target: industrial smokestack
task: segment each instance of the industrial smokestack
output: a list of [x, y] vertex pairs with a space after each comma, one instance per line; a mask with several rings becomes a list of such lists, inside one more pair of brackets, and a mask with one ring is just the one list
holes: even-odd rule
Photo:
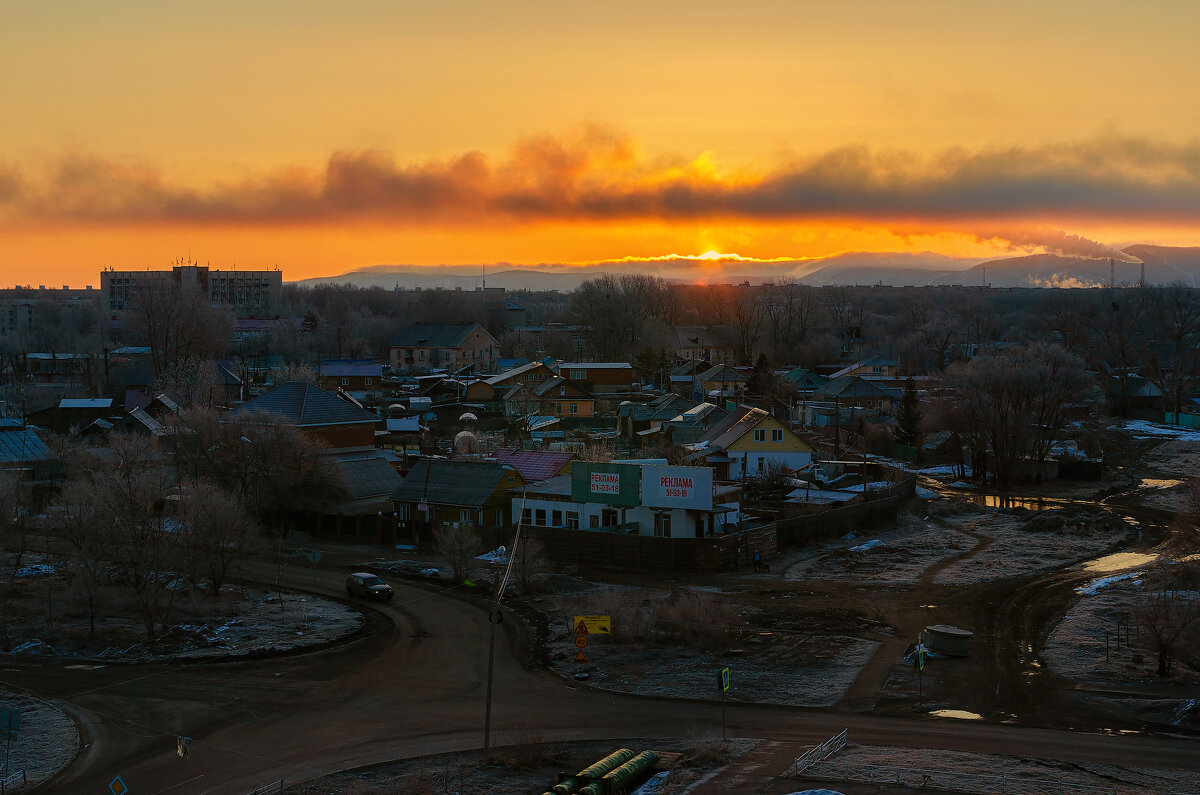
[[1114, 258], [1110, 257], [1109, 259], [1110, 269], [1110, 289], [1115, 286], [1115, 262]]

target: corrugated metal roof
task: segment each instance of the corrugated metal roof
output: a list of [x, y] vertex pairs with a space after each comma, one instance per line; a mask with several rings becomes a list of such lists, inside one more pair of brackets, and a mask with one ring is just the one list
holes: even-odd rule
[[46, 461], [55, 460], [54, 456], [34, 430], [25, 429], [0, 433], [0, 463], [8, 464]]
[[565, 369], [627, 369], [632, 370], [632, 364], [624, 362], [591, 362], [583, 363], [579, 362], [569, 363], [565, 362], [558, 365], [560, 370]]
[[308, 382], [291, 381], [283, 384], [243, 404], [224, 415], [226, 419], [236, 420], [247, 419], [261, 412], [280, 417], [298, 427], [313, 427], [333, 425], [379, 423], [379, 418], [372, 413]]
[[388, 418], [386, 421], [386, 430], [389, 432], [419, 432], [420, 428], [419, 421], [419, 417], [415, 416], [400, 418]]
[[483, 329], [478, 323], [450, 323], [446, 324], [430, 323], [415, 323], [399, 331], [391, 343], [392, 347], [442, 347], [451, 348], [458, 347], [477, 329]]
[[356, 500], [372, 497], [388, 498], [402, 481], [401, 477], [386, 459], [381, 455], [371, 452], [328, 456], [324, 459], [330, 461], [341, 475], [349, 497]]
[[330, 377], [382, 377], [382, 364], [368, 360], [324, 360], [320, 366], [320, 375]]
[[[523, 483], [515, 469], [498, 463], [433, 459], [421, 459], [391, 494], [394, 501], [419, 502], [424, 498], [431, 504], [471, 507], [481, 507], [499, 486], [516, 487]], [[507, 482], [510, 477], [513, 483]]]
[[91, 399], [83, 398], [63, 398], [59, 404], [59, 409], [108, 409], [112, 407], [113, 399], [109, 398], [95, 398]]
[[527, 482], [542, 481], [557, 475], [562, 468], [574, 458], [574, 453], [539, 450], [530, 450], [507, 448], [500, 448], [493, 454], [499, 463], [506, 464], [515, 468]]

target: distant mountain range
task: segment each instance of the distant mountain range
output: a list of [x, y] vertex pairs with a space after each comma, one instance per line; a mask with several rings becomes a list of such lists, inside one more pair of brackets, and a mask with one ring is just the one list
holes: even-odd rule
[[[863, 285], [919, 286], [952, 285], [1006, 287], [1096, 287], [1110, 284], [1110, 260], [1051, 254], [1040, 254], [983, 261], [952, 258], [932, 253], [880, 253], [852, 252], [819, 259], [763, 262], [757, 261], [706, 261], [687, 258], [614, 261], [588, 265], [548, 264], [521, 267], [510, 264], [418, 266], [414, 265], [378, 265], [337, 275], [297, 281], [300, 285], [347, 284], [363, 287], [477, 290], [484, 285], [510, 290], [573, 290], [584, 281], [605, 273], [653, 273], [675, 281], [717, 283], [758, 283], [788, 277], [810, 286]], [[1113, 281], [1118, 285], [1139, 283], [1144, 263], [1146, 284], [1163, 285], [1178, 282], [1194, 287], [1200, 286], [1200, 247], [1172, 247], [1138, 244], [1114, 252]]]

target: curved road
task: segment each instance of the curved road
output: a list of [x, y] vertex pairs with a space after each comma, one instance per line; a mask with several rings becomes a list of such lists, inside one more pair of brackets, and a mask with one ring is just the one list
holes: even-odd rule
[[[84, 727], [83, 747], [77, 760], [41, 791], [53, 793], [104, 792], [111, 778], [120, 774], [132, 793], [243, 793], [281, 777], [290, 784], [347, 768], [433, 753], [478, 748], [482, 743], [488, 626], [483, 604], [397, 583], [395, 604], [383, 607], [370, 620], [370, 630], [363, 639], [328, 651], [238, 663], [106, 667], [92, 670], [6, 660], [0, 680], [62, 701]], [[1194, 741], [1157, 737], [1115, 737], [988, 724], [887, 717], [769, 706], [731, 705], [727, 710], [731, 735], [812, 742], [848, 726], [855, 742], [1040, 756], [1083, 762], [1126, 761], [1140, 765], [1200, 770], [1200, 754]], [[686, 736], [719, 730], [720, 714], [715, 704], [615, 695], [574, 686], [552, 674], [523, 670], [511, 639], [502, 631], [497, 634], [493, 742]], [[286, 576], [283, 585], [340, 597], [343, 573], [320, 571]], [[192, 737], [186, 760], [176, 756], [176, 735]]]

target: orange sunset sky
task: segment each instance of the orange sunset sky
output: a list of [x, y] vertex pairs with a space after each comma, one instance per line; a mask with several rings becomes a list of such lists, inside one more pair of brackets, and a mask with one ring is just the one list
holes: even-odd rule
[[929, 252], [974, 259], [1042, 250], [1104, 256], [1110, 247], [1136, 242], [1197, 245], [1200, 216], [1200, 4], [1190, 0], [1055, 2], [617, 2], [601, 3], [441, 0], [426, 2], [93, 2], [5, 2], [0, 54], [0, 284], [97, 284], [100, 268], [159, 268], [184, 255], [220, 268], [282, 267], [289, 281], [386, 263], [577, 263], [717, 251], [753, 258], [813, 258], [849, 251]]

